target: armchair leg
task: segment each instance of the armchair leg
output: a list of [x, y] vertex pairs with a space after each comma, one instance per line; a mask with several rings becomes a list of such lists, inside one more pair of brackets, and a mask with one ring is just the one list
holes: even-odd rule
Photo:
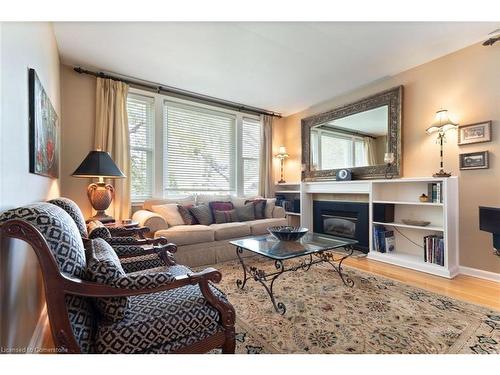
[[235, 352], [236, 341], [235, 338], [235, 329], [233, 325], [231, 328], [226, 328], [226, 340], [222, 348], [222, 353], [225, 354], [234, 354]]

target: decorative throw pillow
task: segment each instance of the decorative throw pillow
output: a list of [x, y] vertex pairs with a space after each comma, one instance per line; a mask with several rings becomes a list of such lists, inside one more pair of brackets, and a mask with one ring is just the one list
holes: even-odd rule
[[178, 210], [183, 220], [185, 225], [193, 225], [197, 223], [195, 217], [191, 214], [192, 213], [188, 210], [194, 206], [192, 205], [178, 205]]
[[[114, 250], [105, 240], [99, 238], [86, 242], [87, 262], [86, 278], [90, 281], [113, 286], [122, 278], [126, 275]], [[105, 298], [95, 298], [94, 301], [97, 309], [105, 319], [113, 321], [118, 321], [122, 319], [130, 305], [130, 301], [128, 297], [107, 297]]]
[[232, 209], [234, 210], [227, 210], [221, 211], [215, 210], [214, 213], [215, 223], [217, 224], [233, 222], [238, 222], [239, 220], [236, 210], [237, 209]]
[[249, 203], [253, 203], [255, 212], [255, 219], [263, 219], [267, 217], [265, 215], [266, 199], [253, 199], [251, 200], [246, 200], [245, 204]]
[[255, 211], [254, 204], [250, 202], [250, 203], [247, 204], [241, 207], [236, 207], [235, 212], [236, 210], [236, 214], [238, 217], [239, 221], [248, 221], [255, 220]]
[[232, 202], [224, 201], [211, 201], [213, 202], [208, 203], [215, 221], [215, 211], [229, 211], [234, 209], [233, 203]]
[[265, 217], [268, 218], [272, 218], [274, 208], [276, 204], [276, 198], [272, 198], [270, 199], [266, 199], [265, 212]]
[[192, 207], [189, 210], [191, 213], [195, 218], [199, 224], [204, 225], [209, 225], [213, 223], [213, 219], [211, 211], [208, 205], [200, 205]]
[[173, 226], [184, 225], [184, 221], [178, 209], [178, 205], [175, 203], [168, 203], [170, 204], [157, 205], [153, 205], [152, 208], [153, 212], [157, 213], [163, 217], [169, 226]]

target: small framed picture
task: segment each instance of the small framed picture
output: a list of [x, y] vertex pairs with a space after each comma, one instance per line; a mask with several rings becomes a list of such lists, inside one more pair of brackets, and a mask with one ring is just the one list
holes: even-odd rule
[[480, 151], [482, 152], [465, 153], [459, 155], [460, 160], [460, 170], [481, 169], [485, 169], [489, 168], [488, 151]]
[[491, 130], [492, 120], [484, 122], [466, 125], [460, 126], [458, 130], [458, 145], [462, 145], [479, 143], [491, 141]]

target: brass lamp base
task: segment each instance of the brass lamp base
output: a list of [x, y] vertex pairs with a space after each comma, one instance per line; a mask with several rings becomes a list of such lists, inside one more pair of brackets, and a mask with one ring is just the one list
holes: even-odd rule
[[114, 197], [114, 189], [112, 185], [101, 182], [90, 184], [87, 189], [87, 195], [90, 202], [93, 208], [97, 211], [95, 215], [88, 220], [97, 220], [103, 223], [108, 223], [115, 222], [115, 219], [113, 217], [106, 214], [105, 211], [110, 205]]
[[445, 172], [442, 168], [440, 171], [434, 174], [433, 173], [433, 177], [450, 177], [451, 175], [451, 173], [449, 173]]

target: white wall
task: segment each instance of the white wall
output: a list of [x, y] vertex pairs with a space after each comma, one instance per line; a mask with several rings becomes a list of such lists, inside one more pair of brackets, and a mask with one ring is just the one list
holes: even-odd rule
[[[60, 64], [56, 41], [50, 23], [3, 23], [0, 29], [0, 153], [0, 211], [38, 201], [42, 201], [59, 196], [59, 179], [53, 179], [29, 173], [28, 79], [28, 68], [34, 68], [60, 118]], [[1, 243], [0, 256], [0, 347], [22, 347], [27, 345], [31, 337], [44, 303], [43, 292], [38, 262], [33, 250], [20, 241], [8, 241], [4, 239]]]

